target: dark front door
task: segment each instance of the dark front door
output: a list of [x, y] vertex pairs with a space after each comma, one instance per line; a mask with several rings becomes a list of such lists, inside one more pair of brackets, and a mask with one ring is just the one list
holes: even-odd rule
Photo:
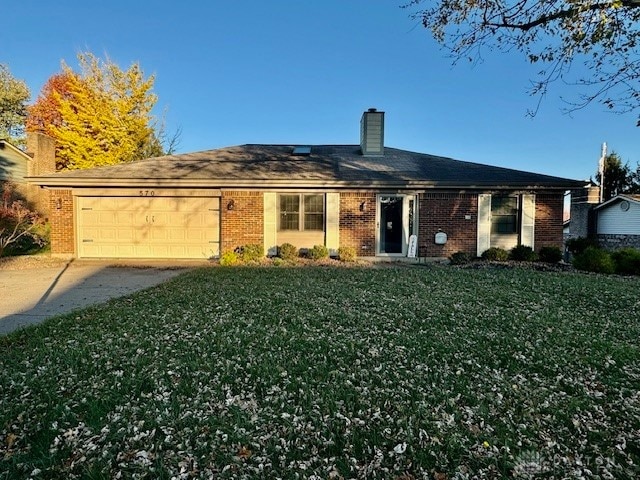
[[380, 224], [379, 228], [380, 248], [380, 253], [393, 254], [402, 254], [404, 241], [403, 236], [403, 197], [397, 196], [391, 196], [387, 197], [380, 197]]

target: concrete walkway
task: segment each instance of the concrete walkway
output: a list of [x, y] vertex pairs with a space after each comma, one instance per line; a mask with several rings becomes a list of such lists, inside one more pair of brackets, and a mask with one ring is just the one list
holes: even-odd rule
[[37, 324], [50, 317], [99, 303], [159, 284], [186, 271], [185, 267], [159, 266], [112, 266], [108, 264], [67, 261], [56, 267], [30, 268], [19, 270], [0, 270], [0, 336], [22, 327]]

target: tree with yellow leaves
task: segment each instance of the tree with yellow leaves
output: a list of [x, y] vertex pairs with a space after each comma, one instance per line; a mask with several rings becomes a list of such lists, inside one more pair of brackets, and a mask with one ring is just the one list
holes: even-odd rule
[[[110, 60], [103, 61], [90, 53], [78, 54], [80, 70], [75, 72], [63, 62], [60, 78], [64, 78], [64, 89], [49, 86], [30, 109], [31, 119], [27, 122], [37, 130], [46, 122], [46, 132], [56, 139], [58, 165], [68, 169], [81, 169], [116, 164], [164, 154], [159, 133], [156, 129], [156, 122], [151, 112], [158, 98], [152, 92], [154, 77], [145, 77], [138, 63], [134, 63], [126, 70], [122, 70]], [[55, 122], [41, 121], [36, 117], [45, 113], [56, 118]], [[58, 112], [50, 112], [53, 107]]]

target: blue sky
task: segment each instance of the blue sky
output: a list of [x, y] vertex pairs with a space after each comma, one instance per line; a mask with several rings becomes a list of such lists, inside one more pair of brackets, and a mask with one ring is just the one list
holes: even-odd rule
[[602, 141], [634, 167], [640, 158], [640, 142], [635, 114], [616, 115], [595, 104], [569, 115], [561, 113], [561, 97], [576, 98], [570, 86], [555, 85], [535, 118], [525, 116], [538, 100], [527, 95], [528, 84], [537, 71], [519, 55], [485, 51], [483, 62], [474, 66], [464, 63], [453, 67], [446, 53], [410, 15], [410, 11], [399, 8], [405, 0], [334, 0], [312, 1], [289, 0], [199, 1], [180, 2], [137, 0], [100, 2], [23, 0], [3, 9], [3, 27], [0, 31], [0, 63], [7, 63], [13, 75], [26, 81], [35, 99], [45, 81], [60, 70], [61, 59], [75, 68], [77, 52], [90, 51], [99, 56], [107, 55], [124, 69], [138, 61], [146, 74], [156, 75], [157, 115], [165, 113], [168, 132], [182, 128], [179, 153], [247, 143], [324, 144], [358, 144], [360, 114], [370, 106], [386, 112], [385, 145], [452, 158], [585, 180], [596, 171]]

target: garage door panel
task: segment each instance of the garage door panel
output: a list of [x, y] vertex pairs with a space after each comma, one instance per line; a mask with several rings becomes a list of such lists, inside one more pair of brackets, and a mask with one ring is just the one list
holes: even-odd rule
[[131, 212], [123, 211], [117, 211], [114, 215], [113, 221], [118, 224], [123, 225], [129, 225], [133, 224], [134, 220], [134, 216]]
[[153, 225], [153, 228], [156, 228], [164, 226], [169, 225], [169, 214], [165, 212], [152, 211], [154, 212], [145, 220]]
[[135, 239], [134, 231], [130, 229], [126, 228], [117, 228], [116, 231], [116, 239], [121, 242], [125, 242], [130, 243], [134, 241]]
[[103, 228], [100, 234], [103, 239], [112, 241], [116, 241], [118, 238], [118, 233], [116, 228]]
[[92, 256], [94, 257], [99, 256], [100, 248], [92, 245], [82, 245], [82, 251], [84, 251], [86, 256]]
[[149, 233], [149, 238], [155, 243], [163, 243], [167, 240], [167, 233], [166, 228], [152, 228]]
[[80, 238], [80, 242], [84, 243], [88, 243], [91, 239], [98, 237], [100, 234], [99, 229], [95, 227], [85, 227], [84, 230], [82, 237]]
[[116, 224], [119, 222], [117, 212], [99, 212], [97, 216], [97, 221], [98, 221], [97, 225], [101, 226], [102, 225], [107, 225]]
[[83, 210], [82, 215], [84, 219], [84, 224], [88, 226], [97, 226], [101, 224], [100, 217], [100, 212], [88, 211], [84, 211]]
[[[186, 233], [185, 229], [179, 228], [181, 229], [173, 228], [167, 228], [167, 240], [174, 242], [181, 242], [185, 241], [186, 237]], [[189, 235], [193, 235], [193, 229], [189, 229]]]
[[78, 247], [80, 257], [153, 258], [205, 258], [219, 254], [219, 208], [220, 198], [168, 197], [78, 197]]
[[154, 258], [151, 254], [152, 248], [151, 250], [151, 246], [147, 245], [135, 245], [133, 248], [133, 252], [132, 256], [136, 258]]

